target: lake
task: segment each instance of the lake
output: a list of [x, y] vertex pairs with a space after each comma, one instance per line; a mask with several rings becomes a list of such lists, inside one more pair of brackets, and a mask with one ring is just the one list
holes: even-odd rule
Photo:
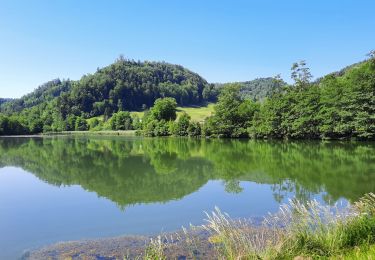
[[251, 218], [256, 222], [269, 212], [276, 212], [281, 204], [295, 197], [303, 201], [316, 199], [325, 204], [344, 203], [355, 201], [366, 193], [375, 191], [375, 143], [355, 142], [305, 142], [164, 138], [108, 137], [38, 137], [34, 138], [0, 138], [0, 259], [17, 259], [27, 250], [62, 241], [136, 234], [153, 234], [177, 230], [192, 223], [196, 225], [204, 223], [205, 211], [210, 212], [217, 206], [234, 217]]

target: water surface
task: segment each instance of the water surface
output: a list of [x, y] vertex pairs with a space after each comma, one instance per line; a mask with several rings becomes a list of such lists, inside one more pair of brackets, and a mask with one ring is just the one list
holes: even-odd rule
[[375, 143], [329, 142], [281, 142], [238, 140], [212, 140], [173, 138], [87, 137], [55, 137], [51, 138], [0, 138], [0, 259], [17, 259], [24, 251], [44, 245], [60, 241], [134, 234], [151, 234], [176, 230], [190, 224], [202, 224], [205, 211], [211, 211], [216, 206], [236, 217], [260, 219], [269, 212], [276, 212], [280, 204], [292, 198], [303, 200], [316, 199], [324, 203], [355, 201], [364, 194], [375, 190]]

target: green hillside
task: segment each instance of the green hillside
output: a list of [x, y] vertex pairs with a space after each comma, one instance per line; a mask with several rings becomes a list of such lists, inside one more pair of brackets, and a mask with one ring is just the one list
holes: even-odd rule
[[2, 112], [9, 113], [13, 113], [22, 111], [24, 109], [33, 107], [52, 100], [60, 96], [64, 92], [70, 91], [72, 85], [72, 81], [68, 80], [61, 81], [60, 79], [54, 79], [43, 84], [33, 91], [33, 92], [26, 95], [19, 99], [7, 100], [10, 102], [5, 103], [0, 106]]
[[268, 78], [260, 78], [252, 81], [223, 84], [210, 84], [197, 74], [177, 65], [160, 62], [138, 62], [121, 59], [91, 75], [86, 75], [77, 81], [57, 79], [44, 84], [33, 92], [19, 99], [6, 102], [1, 105], [0, 122], [0, 134], [29, 134], [45, 132], [100, 130], [138, 130], [141, 134], [153, 136], [164, 135], [182, 135], [230, 137], [281, 138], [310, 139], [325, 138], [348, 138], [371, 139], [375, 138], [375, 85], [374, 59], [373, 55], [369, 60], [348, 66], [338, 73], [332, 73], [311, 83], [312, 77], [304, 61], [293, 65], [291, 73], [294, 84], [288, 85], [280, 79]]
[[0, 98], [0, 106], [5, 103], [12, 101], [12, 99], [4, 98]]
[[280, 91], [281, 87], [282, 87], [288, 84], [282, 80], [277, 80], [271, 77], [265, 78], [258, 78], [250, 81], [221, 84], [215, 84], [216, 88], [219, 90], [226, 86], [230, 84], [239, 84], [241, 87], [240, 91], [241, 97], [245, 99], [258, 100], [262, 100], [267, 97], [270, 97], [274, 93]]
[[213, 114], [202, 124], [196, 124], [187, 114], [183, 114], [175, 121], [176, 116], [173, 112], [174, 100], [167, 100], [159, 101], [151, 110], [147, 117], [142, 122], [142, 134], [148, 136], [166, 136], [170, 135], [187, 136], [203, 136], [233, 138], [298, 139], [342, 139], [371, 140], [375, 139], [375, 54], [367, 61], [348, 68], [341, 74], [329, 74], [318, 82], [311, 82], [311, 73], [305, 62], [294, 63], [291, 70], [291, 76], [294, 83], [282, 88], [263, 100], [254, 100], [244, 97], [242, 84], [227, 84], [222, 86]]
[[192, 72], [181, 66], [170, 64], [163, 62], [139, 62], [127, 60], [120, 57], [116, 62], [108, 66], [98, 70], [93, 74], [84, 75], [79, 81], [62, 80], [58, 79], [50, 81], [44, 84], [31, 93], [21, 98], [8, 103], [2, 106], [2, 112], [9, 113], [19, 112], [25, 109], [39, 106], [48, 101], [55, 101], [63, 113], [63, 118], [68, 114], [80, 115], [83, 113], [85, 117], [90, 117], [104, 114], [106, 112], [109, 114], [121, 110], [140, 110], [152, 106], [156, 99], [162, 97], [174, 97], [179, 105], [196, 105], [206, 101], [211, 101], [215, 100], [216, 94], [213, 86], [197, 74]]

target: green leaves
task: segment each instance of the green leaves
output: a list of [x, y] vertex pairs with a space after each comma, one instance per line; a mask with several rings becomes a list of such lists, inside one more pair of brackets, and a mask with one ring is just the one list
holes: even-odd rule
[[175, 120], [177, 115], [176, 113], [177, 103], [175, 99], [173, 98], [161, 98], [163, 99], [158, 99], [156, 100], [154, 105], [151, 109], [150, 112], [153, 118], [160, 121], [161, 120], [167, 120], [165, 121]]
[[112, 118], [110, 120], [111, 129], [114, 130], [132, 130], [133, 128], [132, 124], [133, 122], [129, 112], [127, 111], [120, 111], [120, 112], [113, 114]]

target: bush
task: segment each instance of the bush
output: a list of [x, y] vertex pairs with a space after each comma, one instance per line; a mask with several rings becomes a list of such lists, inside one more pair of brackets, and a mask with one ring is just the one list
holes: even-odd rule
[[94, 129], [99, 127], [100, 123], [100, 121], [96, 118], [94, 118], [90, 120], [89, 123], [89, 130], [92, 130], [90, 131], [94, 130]]
[[114, 130], [132, 130], [133, 128], [133, 124], [132, 126], [133, 120], [131, 117], [129, 112], [125, 111], [120, 111], [120, 112], [113, 114], [112, 118], [110, 120], [111, 129]]
[[87, 131], [88, 129], [87, 121], [83, 118], [81, 117], [77, 117], [75, 124], [75, 130], [78, 131]]
[[177, 136], [187, 136], [188, 134], [188, 130], [190, 122], [190, 117], [187, 113], [183, 113], [178, 119], [178, 120], [175, 127], [174, 128], [172, 133]]
[[188, 135], [192, 137], [196, 137], [201, 136], [201, 127], [200, 123], [196, 122], [191, 122], [189, 125], [188, 129], [187, 132], [188, 130]]

